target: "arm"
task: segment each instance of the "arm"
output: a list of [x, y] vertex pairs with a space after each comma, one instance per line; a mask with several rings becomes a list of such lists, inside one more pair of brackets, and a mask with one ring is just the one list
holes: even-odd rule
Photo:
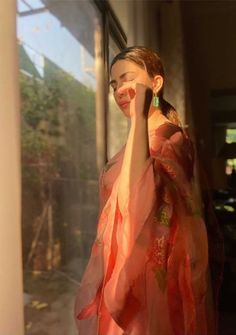
[[118, 203], [121, 214], [123, 215], [125, 208], [126, 203], [132, 188], [135, 183], [138, 179], [141, 174], [144, 165], [146, 161], [150, 155], [149, 149], [148, 130], [148, 124], [146, 115], [148, 112], [144, 106], [145, 96], [146, 92], [142, 86], [142, 92], [140, 92], [141, 98], [132, 104], [131, 103], [130, 108], [136, 109], [132, 114], [131, 110], [131, 125], [129, 133], [125, 151], [121, 170], [118, 191]]

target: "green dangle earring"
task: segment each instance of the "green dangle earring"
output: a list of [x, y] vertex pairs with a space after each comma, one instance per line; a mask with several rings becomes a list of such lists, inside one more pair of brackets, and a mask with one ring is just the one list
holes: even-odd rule
[[158, 108], [159, 104], [159, 96], [158, 98], [157, 93], [154, 93], [153, 100], [153, 107]]

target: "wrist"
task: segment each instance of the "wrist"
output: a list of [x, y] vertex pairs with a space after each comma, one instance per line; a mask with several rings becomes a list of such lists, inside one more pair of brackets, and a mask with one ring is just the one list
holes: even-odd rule
[[137, 129], [147, 131], [148, 129], [148, 120], [145, 118], [141, 116], [136, 116], [131, 118], [131, 127]]
[[131, 123], [139, 123], [144, 124], [148, 122], [148, 118], [144, 117], [146, 116], [140, 113], [138, 114], [139, 113], [131, 115], [130, 120], [131, 118]]

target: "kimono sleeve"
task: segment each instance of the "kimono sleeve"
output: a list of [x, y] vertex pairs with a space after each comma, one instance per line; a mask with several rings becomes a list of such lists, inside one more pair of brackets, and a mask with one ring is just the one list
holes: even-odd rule
[[157, 238], [156, 248], [162, 257], [157, 257], [155, 267], [157, 277], [166, 288], [169, 300], [169, 307], [171, 320], [177, 335], [185, 332], [189, 334], [193, 334], [197, 333], [206, 334], [207, 328], [205, 302], [207, 291], [208, 251], [208, 247], [206, 227], [202, 215], [202, 209], [196, 195], [194, 187], [195, 180], [193, 174], [193, 147], [189, 139], [186, 139], [179, 131], [164, 142], [158, 154], [155, 155], [154, 167], [155, 183], [158, 194], [158, 203], [156, 215], [157, 219], [157, 226], [165, 228]]

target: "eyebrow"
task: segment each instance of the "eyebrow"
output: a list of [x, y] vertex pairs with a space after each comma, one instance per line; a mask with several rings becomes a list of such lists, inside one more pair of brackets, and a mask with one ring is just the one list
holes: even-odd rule
[[[128, 71], [120, 75], [120, 79], [122, 79], [127, 75], [125, 74], [132, 73], [136, 73], [133, 71]], [[109, 82], [109, 86], [110, 85], [117, 82], [116, 80], [112, 80]]]

